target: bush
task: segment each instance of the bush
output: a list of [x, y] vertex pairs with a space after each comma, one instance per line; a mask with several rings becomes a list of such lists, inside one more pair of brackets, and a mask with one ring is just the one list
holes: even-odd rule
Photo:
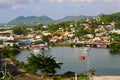
[[66, 76], [73, 76], [75, 73], [76, 72], [68, 71], [63, 74]]
[[62, 80], [58, 77], [55, 76], [51, 79], [56, 80]]
[[60, 47], [65, 46], [70, 46], [70, 43], [58, 43], [54, 45], [57, 46], [62, 46]]

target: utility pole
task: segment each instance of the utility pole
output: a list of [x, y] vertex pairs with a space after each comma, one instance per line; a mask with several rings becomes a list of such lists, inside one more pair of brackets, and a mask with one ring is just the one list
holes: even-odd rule
[[77, 80], [77, 73], [75, 73], [75, 80]]

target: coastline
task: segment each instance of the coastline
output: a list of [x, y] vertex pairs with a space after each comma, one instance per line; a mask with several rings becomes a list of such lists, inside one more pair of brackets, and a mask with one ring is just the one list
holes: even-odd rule
[[74, 47], [72, 48], [79, 47], [86, 47], [99, 48], [109, 48], [109, 46], [110, 42], [109, 44], [99, 43], [100, 44], [94, 43], [55, 43], [55, 44], [51, 46], [56, 47]]

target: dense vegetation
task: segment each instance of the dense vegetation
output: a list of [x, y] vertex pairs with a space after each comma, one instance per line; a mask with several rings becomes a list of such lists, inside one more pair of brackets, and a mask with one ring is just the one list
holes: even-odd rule
[[25, 27], [18, 27], [13, 29], [13, 33], [17, 35], [27, 35], [28, 32]]
[[107, 15], [102, 15], [101, 17], [101, 21], [105, 23], [103, 24], [109, 24], [111, 22], [115, 22], [116, 28], [120, 28], [120, 12], [116, 13], [115, 13]]
[[110, 50], [113, 52], [120, 52], [120, 34], [112, 33], [114, 34], [108, 34], [111, 36], [111, 40], [112, 42], [109, 46]]
[[29, 63], [25, 64], [25, 67], [26, 71], [33, 74], [34, 73], [35, 74], [39, 69], [41, 73], [41, 75], [42, 79], [43, 78], [50, 73], [55, 74], [57, 69], [60, 69], [62, 64], [63, 63], [56, 62], [54, 57], [53, 57], [50, 55], [37, 54], [37, 55], [32, 54], [31, 57], [30, 56], [27, 60], [28, 62]]

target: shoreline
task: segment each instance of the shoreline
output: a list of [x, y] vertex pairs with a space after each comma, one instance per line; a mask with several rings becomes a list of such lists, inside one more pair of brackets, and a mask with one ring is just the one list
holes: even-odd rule
[[[52, 47], [72, 47], [75, 48], [76, 47], [106, 48], [106, 49], [109, 49], [109, 45], [103, 45], [103, 44], [100, 45], [99, 44], [97, 45], [97, 44], [94, 45], [94, 44], [90, 44], [90, 45], [89, 44], [84, 44], [84, 43], [55, 43]], [[103, 46], [102, 45], [103, 45]]]

